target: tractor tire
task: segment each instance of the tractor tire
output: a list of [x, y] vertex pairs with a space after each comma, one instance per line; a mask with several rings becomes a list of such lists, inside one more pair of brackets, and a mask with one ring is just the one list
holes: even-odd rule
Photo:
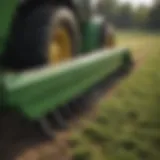
[[79, 50], [80, 44], [80, 33], [78, 24], [72, 10], [64, 6], [55, 6], [47, 4], [44, 4], [37, 7], [31, 12], [26, 15], [18, 15], [15, 20], [13, 26], [10, 37], [6, 53], [5, 52], [3, 61], [5, 65], [12, 69], [16, 69], [21, 70], [33, 68], [42, 66], [48, 64], [48, 46], [50, 42], [54, 33], [55, 28], [61, 26], [65, 27], [70, 37], [71, 41], [71, 51], [72, 56], [76, 56]]
[[112, 27], [107, 23], [109, 22], [106, 22], [102, 23], [100, 35], [100, 46], [103, 48], [114, 48], [115, 46], [115, 35], [113, 27]]

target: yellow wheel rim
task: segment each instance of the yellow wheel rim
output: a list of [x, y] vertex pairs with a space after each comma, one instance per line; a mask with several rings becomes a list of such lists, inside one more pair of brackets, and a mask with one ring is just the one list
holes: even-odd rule
[[67, 31], [64, 27], [60, 27], [56, 29], [52, 37], [52, 39], [49, 45], [49, 47], [48, 60], [49, 64], [54, 64], [59, 63], [63, 61], [71, 58], [72, 56], [72, 49], [71, 40], [69, 35]]
[[115, 40], [114, 27], [111, 25], [108, 26], [108, 31], [105, 41], [105, 47], [110, 48], [111, 48], [115, 47], [116, 43], [115, 44]]
[[115, 40], [113, 35], [108, 35], [106, 38], [105, 46], [109, 48], [111, 48], [115, 47]]

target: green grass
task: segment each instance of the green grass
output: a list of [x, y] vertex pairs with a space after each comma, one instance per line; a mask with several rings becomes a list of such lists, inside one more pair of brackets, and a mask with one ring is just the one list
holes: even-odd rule
[[160, 154], [159, 152], [160, 148], [160, 45], [160, 36], [152, 34], [142, 33], [133, 33], [135, 34], [127, 33], [119, 34], [118, 39], [118, 45], [126, 45], [130, 47], [133, 53], [135, 60], [139, 59], [143, 55], [145, 58], [143, 65], [124, 80], [120, 84], [114, 92], [112, 97], [108, 100], [108, 99], [103, 98], [99, 105], [100, 105], [100, 109], [97, 118], [92, 122], [88, 122], [83, 129], [79, 131], [78, 136], [70, 138], [74, 141], [74, 146], [71, 150], [73, 154], [73, 159], [88, 160], [160, 160]]
[[160, 32], [158, 33], [150, 33], [136, 32], [124, 32], [120, 31], [122, 32], [118, 32], [117, 37], [117, 45], [120, 46], [129, 47], [132, 51], [133, 55], [135, 59], [136, 60], [143, 56], [147, 54], [152, 54], [153, 50], [155, 51], [153, 52], [157, 52], [159, 48], [156, 47], [159, 46], [160, 40]]

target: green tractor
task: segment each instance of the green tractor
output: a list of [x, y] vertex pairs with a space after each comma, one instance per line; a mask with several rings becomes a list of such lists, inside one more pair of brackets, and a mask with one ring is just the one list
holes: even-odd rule
[[[86, 53], [99, 48], [106, 47], [112, 47], [114, 44], [114, 40], [113, 34], [109, 25], [104, 16], [97, 13], [96, 11], [96, 7], [94, 4], [95, 0], [28, 0], [24, 0], [16, 4], [16, 9], [13, 15], [12, 23], [11, 27], [10, 34], [7, 41], [6, 50], [4, 50], [4, 55], [2, 59], [3, 65], [12, 70], [19, 70], [31, 68], [40, 66], [48, 64], [55, 64], [71, 58], [75, 57], [81, 53]], [[8, 4], [11, 2], [9, 0]]]
[[51, 120], [54, 117], [61, 126], [64, 126], [65, 121], [60, 112], [61, 109], [69, 109], [67, 104], [78, 97], [82, 95], [89, 89], [119, 68], [127, 68], [130, 66], [132, 59], [129, 50], [125, 48], [115, 48], [115, 39], [114, 30], [99, 9], [97, 3], [102, 1], [88, 0], [0, 0], [0, 20], [1, 24], [0, 29], [0, 112], [13, 110], [23, 115], [28, 121], [37, 122], [45, 134], [52, 137], [54, 132]]

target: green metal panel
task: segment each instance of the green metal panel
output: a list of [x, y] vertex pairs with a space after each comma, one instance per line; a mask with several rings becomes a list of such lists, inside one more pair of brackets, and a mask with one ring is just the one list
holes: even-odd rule
[[14, 15], [14, 13], [16, 9], [18, 2], [18, 0], [0, 0], [0, 54], [1, 54], [5, 46], [5, 43], [8, 37], [9, 32], [10, 30], [10, 26], [12, 19]]
[[94, 16], [92, 17], [87, 22], [82, 25], [82, 44], [81, 53], [86, 53], [96, 49], [100, 48], [100, 38], [101, 26], [103, 22], [103, 17]]
[[118, 49], [114, 50], [107, 51], [105, 50], [90, 54], [84, 57], [81, 57], [70, 62], [70, 61], [63, 64], [59, 64], [58, 66], [50, 67], [29, 71], [23, 73], [11, 74], [5, 75], [5, 87], [7, 91], [7, 101], [9, 105], [14, 107], [12, 109], [19, 111], [26, 117], [32, 120], [37, 119], [44, 116], [49, 112], [55, 110], [58, 106], [66, 103], [75, 97], [84, 92], [88, 88], [94, 85], [98, 81], [103, 79], [103, 77], [111, 73], [119, 67], [124, 63], [124, 57], [129, 55], [128, 50], [124, 49]]
[[[0, 55], [1, 55], [5, 47], [5, 44], [7, 40], [10, 29], [11, 22], [14, 15], [14, 13], [16, 9], [18, 2], [17, 0], [0, 0]], [[4, 93], [3, 78], [3, 74], [1, 66], [0, 67], [0, 110], [2, 110], [2, 108], [4, 105]]]

